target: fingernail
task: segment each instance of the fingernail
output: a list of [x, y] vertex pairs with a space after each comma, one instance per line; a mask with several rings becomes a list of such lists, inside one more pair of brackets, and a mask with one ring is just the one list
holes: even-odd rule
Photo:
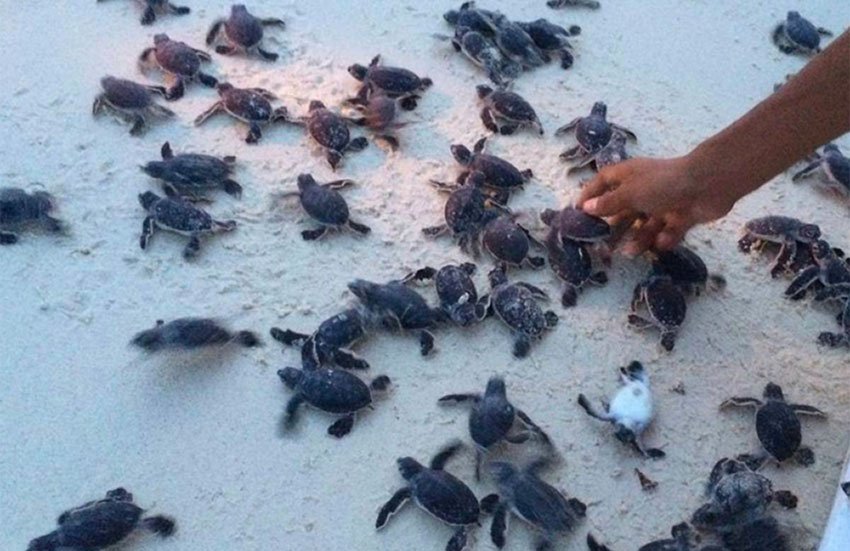
[[595, 198], [587, 201], [583, 204], [583, 210], [584, 210], [591, 213], [595, 211], [597, 206], [598, 201], [599, 200]]
[[626, 256], [630, 258], [635, 258], [640, 252], [639, 248], [636, 243], [631, 242], [624, 245], [622, 249], [622, 253]]

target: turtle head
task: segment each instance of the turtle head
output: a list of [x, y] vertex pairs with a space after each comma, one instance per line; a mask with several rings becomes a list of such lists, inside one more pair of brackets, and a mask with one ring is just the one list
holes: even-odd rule
[[823, 240], [819, 240], [814, 242], [812, 246], [812, 255], [816, 261], [822, 261], [830, 258], [834, 256], [834, 252], [829, 243]]
[[601, 101], [597, 101], [593, 106], [591, 112], [592, 115], [599, 116], [603, 118], [607, 117], [607, 105]]
[[771, 382], [769, 382], [765, 387], [763, 397], [768, 400], [784, 400], [784, 395], [782, 390], [780, 386]]
[[615, 436], [620, 442], [627, 444], [631, 444], [635, 442], [636, 436], [635, 431], [626, 424], [627, 423], [619, 422], [614, 426], [616, 427]]
[[787, 19], [790, 21], [802, 19], [802, 18], [799, 12], [797, 11], [792, 10], [787, 13]]
[[231, 10], [231, 14], [233, 15], [240, 14], [244, 14], [248, 13], [247, 7], [243, 4], [233, 4]]
[[489, 379], [487, 385], [485, 392], [486, 396], [497, 396], [506, 397], [506, 386], [503, 378], [498, 376], [494, 376]]
[[232, 84], [225, 82], [220, 82], [216, 84], [216, 89], [220, 96], [234, 89], [234, 87]]
[[324, 103], [318, 100], [312, 100], [309, 104], [308, 110], [309, 112], [313, 112], [317, 110], [324, 109], [326, 108]]
[[31, 540], [26, 551], [53, 551], [61, 546], [61, 542], [58, 535], [55, 531], [48, 534]]
[[714, 528], [720, 524], [720, 515], [715, 504], [709, 503], [700, 507], [692, 516], [691, 521], [693, 525], [700, 529], [709, 528]]
[[818, 225], [814, 224], [804, 224], [799, 227], [798, 233], [798, 240], [811, 243], [819, 239], [821, 235], [821, 231]]
[[148, 210], [161, 199], [158, 195], [150, 191], [139, 194], [138, 199], [141, 205], [144, 209]]
[[493, 288], [507, 283], [507, 277], [504, 266], [500, 264], [488, 273], [488, 279], [491, 286]]
[[295, 389], [299, 383], [303, 375], [302, 371], [293, 367], [287, 367], [277, 371], [277, 373], [282, 382], [290, 389]]
[[840, 149], [839, 148], [836, 144], [833, 143], [829, 143], [825, 145], [824, 144], [823, 149], [824, 153], [831, 152], [836, 153], [840, 153]]
[[424, 470], [424, 467], [412, 457], [402, 457], [397, 460], [397, 464], [400, 474], [405, 480], [409, 480]]
[[449, 10], [443, 14], [444, 20], [451, 25], [456, 25], [459, 19], [460, 13], [458, 10]]
[[170, 37], [167, 34], [163, 33], [159, 33], [154, 36], [154, 44], [157, 45], [165, 43], [170, 41]]
[[465, 146], [461, 144], [456, 144], [451, 146], [451, 151], [453, 156], [458, 163], [465, 166], [471, 162], [472, 158], [472, 152]]
[[153, 178], [161, 178], [165, 174], [166, 170], [166, 163], [159, 161], [151, 161], [146, 164], [141, 166], [141, 170], [149, 176]]
[[375, 283], [361, 279], [357, 279], [347, 285], [349, 289], [358, 299], [364, 302], [370, 302], [376, 291], [380, 286]]
[[318, 184], [310, 174], [304, 174], [300, 174], [297, 179], [297, 183], [298, 189], [302, 192]]
[[52, 196], [48, 193], [44, 191], [36, 191], [31, 194], [33, 210], [35, 211], [32, 213], [38, 216], [48, 214], [54, 207], [54, 201]]
[[359, 64], [353, 64], [347, 68], [350, 75], [359, 81], [363, 81], [366, 77], [368, 70], [366, 66]]
[[641, 382], [645, 384], [648, 383], [648, 375], [642, 363], [638, 361], [632, 361], [628, 366], [621, 368], [621, 373], [631, 380]]
[[491, 476], [497, 484], [502, 485], [507, 483], [518, 473], [515, 467], [509, 463], [505, 462], [494, 462], [489, 467]]
[[692, 527], [686, 522], [682, 522], [672, 527], [671, 534], [676, 541], [689, 548], [695, 542], [695, 534]]
[[480, 99], [483, 99], [493, 93], [493, 88], [489, 86], [485, 85], [477, 85], [476, 90], [477, 94]]

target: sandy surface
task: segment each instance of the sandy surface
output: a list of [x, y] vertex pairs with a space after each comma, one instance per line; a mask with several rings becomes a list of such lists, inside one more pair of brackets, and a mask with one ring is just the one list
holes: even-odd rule
[[[850, 248], [846, 206], [784, 174], [736, 207], [726, 220], [694, 232], [688, 240], [729, 282], [728, 291], [694, 301], [674, 354], [658, 353], [655, 334], [636, 334], [623, 323], [631, 289], [647, 266], [617, 258], [607, 288], [587, 291], [573, 311], [558, 310], [562, 323], [522, 361], [512, 359], [507, 331], [494, 321], [471, 330], [440, 330], [437, 355], [423, 361], [413, 338], [378, 337], [359, 349], [373, 364], [373, 375], [388, 373], [396, 383], [391, 395], [357, 423], [351, 436], [337, 442], [324, 433], [332, 418], [307, 411], [298, 430], [284, 440], [277, 436], [277, 421], [288, 396], [274, 372], [298, 359], [275, 346], [221, 356], [145, 358], [126, 345], [132, 335], [161, 318], [208, 314], [265, 333], [273, 325], [309, 330], [351, 300], [344, 284], [356, 276], [387, 281], [418, 267], [465, 259], [448, 241], [423, 241], [419, 229], [439, 221], [444, 201], [425, 181], [456, 174], [448, 145], [473, 142], [483, 134], [472, 88], [484, 78], [430, 33], [448, 32], [439, 15], [455, 3], [378, 0], [352, 10], [350, 1], [300, 2], [253, 1], [255, 14], [284, 16], [289, 29], [270, 33], [269, 50], [286, 52], [278, 63], [215, 56], [211, 71], [239, 85], [268, 87], [299, 114], [314, 97], [334, 106], [356, 89], [345, 68], [381, 52], [390, 64], [409, 67], [436, 81], [401, 135], [403, 150], [395, 155], [374, 146], [347, 159], [340, 173], [361, 183], [345, 193], [357, 218], [374, 228], [366, 239], [342, 234], [314, 244], [302, 241], [298, 232], [308, 227], [295, 207], [272, 200], [306, 170], [326, 181], [333, 175], [296, 127], [274, 127], [255, 148], [243, 144], [244, 128], [221, 116], [196, 129], [190, 121], [215, 100], [215, 91], [192, 86], [174, 108], [180, 116], [135, 140], [121, 124], [89, 116], [99, 77], [107, 73], [139, 79], [134, 59], [160, 30], [201, 47], [208, 24], [226, 11], [227, 1], [190, 2], [195, 13], [142, 28], [132, 2], [0, 2], [3, 148], [1, 184], [48, 189], [60, 199], [60, 214], [73, 228], [67, 239], [27, 235], [20, 245], [3, 249], [0, 270], [2, 317], [0, 409], [0, 548], [23, 549], [30, 538], [50, 530], [57, 513], [122, 484], [136, 493], [140, 505], [177, 516], [180, 532], [169, 542], [148, 542], [145, 549], [442, 549], [452, 531], [411, 507], [377, 535], [373, 529], [376, 511], [401, 483], [393, 460], [408, 453], [424, 461], [445, 441], [466, 435], [466, 415], [434, 403], [445, 392], [481, 390], [491, 373], [505, 374], [513, 401], [547, 429], [565, 456], [565, 465], [546, 478], [589, 504], [588, 519], [561, 548], [579, 550], [589, 528], [620, 551], [661, 536], [698, 506], [708, 470], [720, 456], [755, 450], [755, 433], [748, 413], [718, 413], [717, 405], [730, 394], [759, 395], [767, 380], [782, 384], [789, 398], [826, 409], [829, 421], [804, 420], [804, 440], [818, 455], [814, 468], [767, 468], [776, 485], [801, 495], [799, 511], [780, 515], [801, 550], [815, 548], [826, 519], [848, 441], [850, 394], [847, 352], [818, 349], [814, 336], [834, 323], [829, 312], [782, 300], [783, 283], [770, 281], [765, 264], [736, 252], [737, 229], [748, 218], [771, 213], [792, 214], [818, 222], [835, 245]], [[611, 117], [639, 133], [638, 154], [679, 155], [742, 114], [805, 60], [779, 54], [767, 36], [789, 6], [768, 1], [606, 1], [601, 11], [549, 11], [541, 0], [515, 2], [481, 2], [519, 19], [546, 18], [583, 27], [575, 68], [567, 73], [553, 65], [521, 77], [515, 88], [535, 105], [549, 134], [543, 141], [528, 134], [492, 139], [492, 151], [537, 174], [514, 206], [531, 209], [564, 204], [576, 196], [578, 176], [566, 178], [556, 155], [569, 143], [550, 132], [604, 98]], [[241, 223], [236, 233], [208, 241], [196, 263], [182, 261], [183, 238], [158, 233], [145, 253], [137, 247], [143, 213], [135, 195], [159, 186], [138, 171], [138, 164], [155, 159], [165, 139], [176, 149], [239, 156], [238, 178], [247, 189], [241, 201], [218, 195], [210, 211]], [[586, 417], [574, 403], [579, 391], [601, 398], [616, 390], [615, 368], [633, 359], [643, 359], [652, 374], [660, 414], [647, 440], [666, 449], [668, 459], [648, 463], [614, 441], [607, 428]], [[850, 25], [850, 6], [840, 0], [805, 3], [804, 15], [837, 32]], [[523, 271], [518, 277], [561, 293], [551, 273]], [[530, 532], [515, 521], [507, 548], [528, 549]], [[656, 493], [643, 493], [632, 471], [637, 466], [660, 483]], [[468, 451], [448, 469], [470, 481], [473, 455]], [[482, 530], [475, 548], [493, 548]], [[681, 381], [685, 396], [669, 391]], [[479, 496], [492, 488], [473, 484]]]

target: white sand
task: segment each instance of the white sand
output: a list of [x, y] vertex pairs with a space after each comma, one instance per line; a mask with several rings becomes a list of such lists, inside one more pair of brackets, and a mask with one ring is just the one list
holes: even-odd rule
[[[456, 174], [447, 146], [483, 136], [473, 89], [484, 77], [431, 33], [448, 31], [440, 14], [457, 3], [380, 0], [366, 3], [252, 1], [255, 14], [284, 16], [289, 29], [269, 32], [268, 49], [286, 52], [277, 64], [214, 55], [213, 71], [238, 85], [268, 87], [298, 114], [313, 97], [334, 106], [356, 89], [345, 68], [381, 52], [388, 63], [408, 67], [435, 80], [402, 136], [403, 151], [392, 155], [375, 146], [347, 158], [339, 174], [362, 183], [346, 193], [356, 217], [374, 228], [367, 239], [342, 234], [314, 244], [301, 241], [298, 209], [272, 205], [272, 194], [291, 188], [299, 171], [328, 181], [333, 175], [296, 127], [272, 127], [256, 148], [243, 144], [244, 128], [223, 116], [196, 130], [190, 121], [216, 99], [214, 91], [193, 85], [173, 107], [180, 117], [135, 140], [119, 123], [90, 117], [91, 100], [104, 73], [136, 78], [135, 58], [159, 31], [201, 47], [209, 23], [227, 10], [228, 2], [191, 0], [192, 16], [162, 18], [153, 28], [141, 28], [133, 2], [0, 2], [3, 153], [0, 184], [50, 189], [73, 233], [65, 239], [30, 235], [1, 251], [0, 472], [1, 549], [22, 549], [31, 538], [51, 530], [57, 513], [122, 484], [136, 493], [140, 505], [177, 516], [180, 532], [169, 542], [146, 542], [137, 548], [177, 550], [442, 549], [452, 532], [417, 510], [404, 511], [379, 535], [373, 529], [376, 511], [401, 483], [393, 460], [408, 453], [424, 461], [453, 436], [466, 438], [466, 415], [435, 405], [444, 392], [480, 390], [493, 372], [505, 374], [512, 399], [550, 432], [567, 462], [547, 479], [589, 504], [588, 519], [561, 548], [580, 550], [588, 528], [620, 551], [661, 536], [699, 506], [704, 479], [718, 457], [756, 449], [752, 419], [744, 412], [717, 413], [717, 405], [730, 394], [759, 395], [767, 380], [782, 384], [789, 398], [828, 410], [829, 421], [804, 420], [804, 440], [818, 455], [814, 468], [767, 468], [776, 485], [801, 495], [799, 511], [779, 514], [795, 537], [795, 549], [814, 549], [825, 524], [849, 439], [848, 351], [818, 349], [814, 336], [834, 325], [831, 313], [782, 300], [783, 282], [770, 282], [765, 264], [736, 252], [737, 228], [750, 217], [782, 212], [817, 221], [834, 244], [848, 249], [847, 207], [784, 174], [740, 204], [726, 220], [693, 232], [688, 241], [730, 282], [727, 292], [694, 301], [674, 354], [658, 354], [655, 334], [636, 334], [623, 324], [631, 289], [647, 266], [617, 258], [608, 287], [587, 291], [573, 311], [556, 307], [562, 322], [523, 362], [512, 359], [506, 330], [493, 321], [470, 331], [440, 330], [435, 357], [422, 361], [413, 338], [378, 337], [359, 350], [373, 363], [372, 375], [388, 373], [396, 383], [391, 396], [358, 422], [350, 436], [337, 442], [324, 433], [332, 418], [308, 410], [296, 432], [283, 440], [275, 432], [287, 396], [274, 372], [299, 358], [275, 345], [192, 364], [172, 358], [146, 359], [126, 345], [132, 334], [159, 319], [208, 314], [265, 334], [272, 325], [308, 330], [351, 300], [344, 285], [355, 276], [386, 281], [418, 267], [465, 259], [447, 240], [425, 242], [418, 230], [440, 220], [444, 199], [424, 182]], [[793, 5], [765, 0], [605, 1], [601, 11], [550, 11], [542, 0], [481, 3], [519, 19], [546, 18], [583, 27], [574, 70], [564, 72], [554, 65], [523, 76], [515, 87], [535, 105], [549, 134], [542, 141], [528, 134], [492, 139], [492, 150], [538, 176], [516, 199], [516, 206], [536, 209], [565, 203], [576, 196], [577, 178], [566, 179], [557, 155], [569, 142], [553, 138], [550, 132], [604, 98], [612, 118], [640, 134], [636, 154], [679, 155], [738, 117], [805, 61], [780, 54], [768, 39], [772, 26]], [[145, 253], [137, 247], [143, 214], [135, 195], [159, 186], [138, 171], [138, 164], [156, 158], [165, 139], [177, 150], [238, 155], [243, 201], [217, 194], [212, 213], [240, 221], [237, 232], [207, 242], [197, 262], [182, 261], [183, 238], [158, 233]], [[601, 398], [616, 389], [615, 368], [634, 358], [647, 362], [657, 391], [659, 417], [647, 440], [666, 449], [667, 459], [652, 463], [637, 457], [574, 405], [579, 391]], [[850, 6], [843, 0], [827, 0], [801, 5], [804, 15], [838, 33], [850, 24]], [[527, 549], [531, 539], [527, 528], [515, 521], [507, 549]], [[561, 294], [549, 270], [518, 276]], [[643, 493], [632, 471], [637, 466], [660, 483], [656, 493]], [[470, 481], [472, 453], [465, 453], [448, 469]], [[493, 548], [482, 529], [475, 548]], [[681, 381], [688, 391], [684, 397], [669, 390]], [[473, 485], [482, 497], [492, 487]]]

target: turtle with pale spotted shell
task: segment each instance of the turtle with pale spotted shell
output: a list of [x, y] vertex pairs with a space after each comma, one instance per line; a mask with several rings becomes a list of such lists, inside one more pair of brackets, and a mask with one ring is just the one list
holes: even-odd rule
[[345, 153], [363, 151], [369, 144], [365, 137], [352, 138], [345, 118], [327, 108], [321, 101], [313, 100], [309, 105], [307, 116], [289, 122], [304, 126], [312, 140], [320, 146], [325, 152], [327, 160], [333, 170], [338, 167]]
[[488, 275], [491, 287], [490, 300], [490, 308], [510, 329], [514, 335], [513, 355], [518, 358], [523, 358], [528, 355], [533, 341], [542, 338], [545, 332], [552, 330], [558, 324], [558, 316], [552, 310], [544, 311], [536, 301], [543, 300], [548, 300], [548, 295], [544, 291], [533, 285], [523, 282], [510, 283], [506, 276], [504, 266], [500, 265], [492, 270]]

